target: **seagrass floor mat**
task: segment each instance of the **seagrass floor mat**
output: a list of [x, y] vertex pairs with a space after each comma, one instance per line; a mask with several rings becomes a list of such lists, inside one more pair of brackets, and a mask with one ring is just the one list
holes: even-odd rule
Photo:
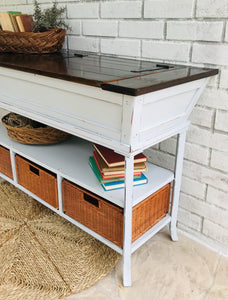
[[0, 185], [0, 299], [9, 300], [46, 300], [63, 299], [68, 295], [74, 292], [79, 292], [93, 285], [100, 279], [106, 275], [115, 265], [120, 257], [117, 253], [59, 216], [7, 182], [2, 182]]

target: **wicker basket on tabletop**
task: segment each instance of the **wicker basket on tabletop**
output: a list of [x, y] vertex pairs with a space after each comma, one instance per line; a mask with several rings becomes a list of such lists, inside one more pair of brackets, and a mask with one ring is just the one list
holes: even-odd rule
[[61, 28], [54, 28], [56, 29], [51, 29], [47, 31], [41, 32], [13, 32], [0, 30], [0, 52], [22, 53], [25, 54], [37, 54], [54, 53], [58, 51], [62, 48], [65, 38], [66, 30]]
[[[70, 137], [70, 134], [49, 126], [36, 122], [32, 120], [19, 115], [12, 113], [10, 113], [2, 118], [2, 123], [5, 127], [7, 129], [8, 135], [11, 139], [23, 144], [53, 144], [61, 142], [65, 140]], [[17, 124], [18, 122], [14, 124], [13, 117], [18, 116], [22, 118], [30, 123], [29, 125], [22, 126]], [[35, 124], [39, 127], [33, 128], [30, 124]]]

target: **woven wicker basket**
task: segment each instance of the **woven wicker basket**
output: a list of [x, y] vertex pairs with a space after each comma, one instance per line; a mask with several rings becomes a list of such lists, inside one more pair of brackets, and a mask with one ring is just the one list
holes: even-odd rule
[[0, 31], [0, 52], [8, 52], [19, 53], [30, 54], [49, 53], [53, 53], [59, 51], [62, 47], [64, 42], [66, 31], [60, 28], [56, 28], [43, 32], [33, 33], [35, 32], [20, 32]]
[[54, 128], [48, 126], [46, 127], [34, 128], [18, 127], [14, 127], [7, 124], [7, 119], [8, 121], [9, 114], [8, 114], [2, 118], [2, 123], [5, 127], [7, 129], [8, 135], [10, 138], [20, 143], [25, 144], [53, 144], [61, 142], [65, 140], [70, 137], [70, 134]]

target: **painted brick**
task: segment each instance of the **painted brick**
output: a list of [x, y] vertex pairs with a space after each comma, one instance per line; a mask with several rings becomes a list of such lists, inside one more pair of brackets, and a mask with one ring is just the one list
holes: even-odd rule
[[214, 133], [207, 129], [202, 128], [198, 128], [200, 127], [191, 124], [187, 133], [187, 141], [191, 143], [194, 143], [221, 151], [224, 151], [224, 149], [228, 149], [228, 136], [225, 134], [223, 134], [215, 132]]
[[159, 59], [163, 60], [164, 59], [169, 60], [173, 60], [185, 62], [189, 61], [190, 45], [191, 44], [185, 43], [157, 41], [143, 41], [142, 44], [142, 56], [146, 58]]
[[[26, 14], [33, 14], [34, 9], [32, 5], [18, 5], [20, 4], [13, 6], [1, 6], [0, 4], [1, 10], [1, 12], [12, 11], [10, 10], [16, 11], [20, 11]], [[21, 3], [20, 1], [19, 3]]]
[[101, 17], [104, 18], [141, 18], [142, 12], [141, 14], [142, 6], [142, 2], [140, 1], [109, 1], [105, 2], [101, 2]]
[[[214, 150], [212, 150], [211, 161], [211, 167], [215, 168], [228, 173], [228, 152], [222, 152]], [[226, 150], [228, 151], [228, 149], [223, 149]]]
[[219, 75], [215, 75], [213, 76], [208, 78], [208, 81], [207, 86], [210, 87], [217, 88], [219, 79]]
[[228, 43], [228, 23], [227, 21], [226, 26], [225, 38], [225, 42], [226, 40]]
[[222, 69], [221, 71], [220, 84], [220, 88], [228, 89], [228, 69]]
[[[81, 0], [57, 0], [56, 2], [59, 3], [60, 6], [62, 2], [78, 2]], [[54, 1], [44, 0], [38, 0], [38, 3], [48, 3], [49, 2], [50, 3]], [[27, 0], [27, 2], [33, 4], [34, 2], [34, 0]], [[7, 1], [9, 0], [4, 0]]]
[[205, 219], [203, 223], [203, 233], [207, 236], [221, 242], [221, 243], [228, 246], [228, 230], [219, 225], [212, 222], [206, 219]]
[[167, 169], [172, 170], [174, 169], [175, 161], [175, 160], [174, 156], [168, 154], [163, 152], [158, 151], [152, 148], [150, 148], [144, 151], [144, 152], [147, 157], [148, 157], [148, 161], [149, 161], [155, 164]]
[[[195, 144], [187, 142], [186, 141], [185, 148], [184, 158], [192, 161], [197, 162], [201, 164], [207, 165], [209, 161], [209, 149], [206, 147], [205, 147]], [[160, 143], [160, 150], [168, 153], [171, 154], [175, 155], [176, 151], [176, 139], [172, 138], [170, 138]]]
[[145, 38], [162, 39], [163, 37], [164, 26], [164, 22], [160, 21], [143, 21], [145, 22], [137, 21], [121, 21], [119, 25], [119, 36], [124, 37]]
[[164, 141], [163, 140], [160, 144], [160, 149], [165, 152], [169, 152], [167, 153], [175, 155], [176, 151], [176, 139], [172, 138], [168, 139]]
[[199, 181], [199, 182], [208, 184], [216, 188], [226, 190], [228, 185], [228, 174], [223, 173], [217, 170], [216, 170], [191, 162], [185, 160], [184, 162], [183, 173], [184, 176], [192, 178], [194, 180]]
[[209, 44], [195, 44], [193, 45], [192, 62], [199, 63], [204, 63], [213, 64], [224, 65], [228, 66], [228, 45], [224, 44], [223, 45]]
[[185, 149], [184, 157], [189, 160], [202, 164], [207, 165], [209, 160], [209, 149], [205, 147], [192, 143], [186, 142]]
[[67, 14], [68, 18], [81, 18], [79, 19], [98, 18], [99, 16], [99, 3], [97, 2], [85, 2], [81, 3], [67, 4]]
[[188, 211], [182, 208], [180, 208], [178, 214], [178, 224], [179, 222], [188, 226], [196, 230], [200, 231], [202, 226], [202, 217], [199, 216], [195, 214], [191, 213]]
[[136, 40], [114, 39], [102, 39], [101, 42], [101, 51], [102, 53], [111, 54], [128, 56], [132, 56], [136, 57], [140, 55], [140, 41]]
[[171, 21], [167, 23], [167, 39], [180, 40], [191, 40], [198, 41], [196, 40], [205, 41], [221, 41], [222, 39], [223, 26], [223, 22], [205, 22], [185, 21]]
[[77, 20], [67, 20], [67, 22], [69, 25], [71, 29], [71, 30], [68, 31], [68, 35], [69, 34], [79, 35], [81, 32], [81, 21]]
[[226, 90], [216, 89], [210, 88], [206, 88], [199, 99], [198, 102], [199, 105], [205, 106], [218, 109], [224, 110], [228, 110], [228, 100], [227, 102], [228, 96], [228, 91]]
[[215, 125], [215, 129], [221, 130], [222, 131], [228, 132], [228, 111], [217, 111], [216, 114]]
[[228, 17], [228, 4], [227, 0], [198, 0], [197, 3], [196, 12], [196, 16], [199, 17], [208, 17], [223, 18]]
[[25, 0], [1, 0], [1, 2], [4, 2], [0, 4], [2, 5], [12, 5], [23, 4], [27, 4], [27, 1]]
[[225, 211], [225, 210], [215, 206], [199, 200], [191, 196], [181, 193], [180, 198], [180, 207], [181, 207], [191, 212], [204, 217], [209, 220], [226, 228], [228, 228], [228, 221], [227, 223], [228, 217], [228, 211]]
[[208, 186], [207, 195], [206, 201], [210, 203], [220, 207], [228, 210], [228, 191], [226, 192], [219, 190], [210, 186]]
[[190, 116], [190, 119], [193, 124], [195, 124], [211, 128], [213, 119], [214, 117], [214, 110], [210, 109], [203, 108], [198, 106], [195, 106]]
[[187, 18], [192, 17], [193, 9], [193, 1], [191, 0], [146, 0], [144, 6], [144, 17], [147, 18]]
[[97, 52], [99, 51], [99, 40], [95, 38], [87, 38], [81, 37], [69, 36], [68, 40], [69, 42], [69, 49], [86, 51]]
[[115, 21], [110, 21], [90, 20], [86, 21], [83, 21], [83, 33], [84, 35], [107, 36], [113, 36], [113, 37], [117, 36], [118, 30], [118, 23]]
[[203, 200], [205, 196], [206, 190], [206, 184], [198, 182], [199, 181], [194, 180], [184, 176], [182, 176], [182, 178], [181, 191], [185, 193], [201, 199]]

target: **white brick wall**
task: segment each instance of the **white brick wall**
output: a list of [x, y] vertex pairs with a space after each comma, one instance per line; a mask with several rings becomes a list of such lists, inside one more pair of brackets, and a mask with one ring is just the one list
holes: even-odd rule
[[193, 46], [192, 61], [196, 63], [201, 63], [214, 64], [228, 66], [228, 45], [224, 44], [224, 45], [215, 44], [209, 43], [211, 44], [194, 44]]
[[118, 1], [106, 1], [101, 3], [101, 17], [104, 18], [118, 18], [116, 19], [125, 18], [141, 18], [141, 13], [142, 1], [120, 1], [116, 0]]
[[102, 39], [101, 42], [101, 52], [104, 53], [111, 54], [122, 55], [127, 56], [128, 55], [132, 56], [137, 57], [140, 55], [140, 41], [138, 40], [118, 39]]
[[193, 12], [193, 5], [194, 1], [192, 0], [174, 0], [176, 1], [170, 0], [145, 0], [144, 9], [144, 17], [147, 18], [189, 18], [192, 16]]
[[160, 21], [120, 21], [119, 34], [120, 37], [127, 37], [153, 39], [163, 39], [164, 33], [164, 22]]
[[217, 129], [223, 131], [228, 131], [228, 111], [222, 111], [218, 110], [216, 116], [215, 125], [215, 129]]
[[215, 168], [228, 173], [228, 153], [226, 152], [222, 152], [214, 150], [212, 150], [211, 157], [211, 167]]
[[198, 0], [197, 3], [196, 16], [199, 17], [204, 17], [208, 18], [212, 17], [217, 18], [227, 18], [228, 16], [228, 4], [227, 0]]
[[220, 41], [222, 40], [223, 28], [223, 22], [210, 22], [196, 21], [198, 22], [192, 21], [171, 21], [167, 23], [167, 39], [176, 40], [183, 40], [206, 41]]
[[102, 36], [109, 36], [113, 37], [117, 36], [118, 30], [118, 22], [116, 21], [106, 21], [90, 20], [86, 20], [88, 21], [83, 21], [83, 32], [82, 30], [83, 35]]
[[[220, 74], [210, 79], [208, 84], [191, 116], [192, 124], [187, 135], [185, 154], [178, 226], [183, 231], [216, 249], [227, 253], [228, 203], [228, 98], [228, 0], [57, 0], [62, 6], [66, 6], [66, 18], [73, 30], [69, 33], [69, 48], [130, 57], [189, 64], [194, 66], [220, 68]], [[176, 138], [172, 138], [146, 151], [150, 161], [173, 170]], [[0, 11], [17, 10], [27, 13], [33, 13], [33, 0], [0, 0]], [[43, 7], [51, 6], [52, 0], [39, 0]]]
[[226, 28], [225, 33], [226, 33], [225, 37], [225, 41], [228, 41], [228, 23], [227, 21]]
[[206, 197], [207, 202], [215, 205], [225, 209], [228, 210], [228, 200], [227, 202], [228, 197], [228, 193], [217, 189], [210, 186], [208, 186], [207, 195], [207, 199]]
[[67, 14], [68, 18], [72, 19], [75, 18], [83, 19], [92, 18], [98, 18], [99, 16], [99, 3], [95, 2], [83, 2], [81, 3], [76, 3], [72, 4], [72, 3], [67, 5]]
[[220, 84], [220, 88], [228, 89], [228, 69], [222, 69], [221, 72]]
[[177, 60], [183, 62], [189, 62], [190, 44], [188, 43], [168, 42], [166, 41], [143, 41], [142, 44], [142, 57], [154, 59], [173, 60]]

